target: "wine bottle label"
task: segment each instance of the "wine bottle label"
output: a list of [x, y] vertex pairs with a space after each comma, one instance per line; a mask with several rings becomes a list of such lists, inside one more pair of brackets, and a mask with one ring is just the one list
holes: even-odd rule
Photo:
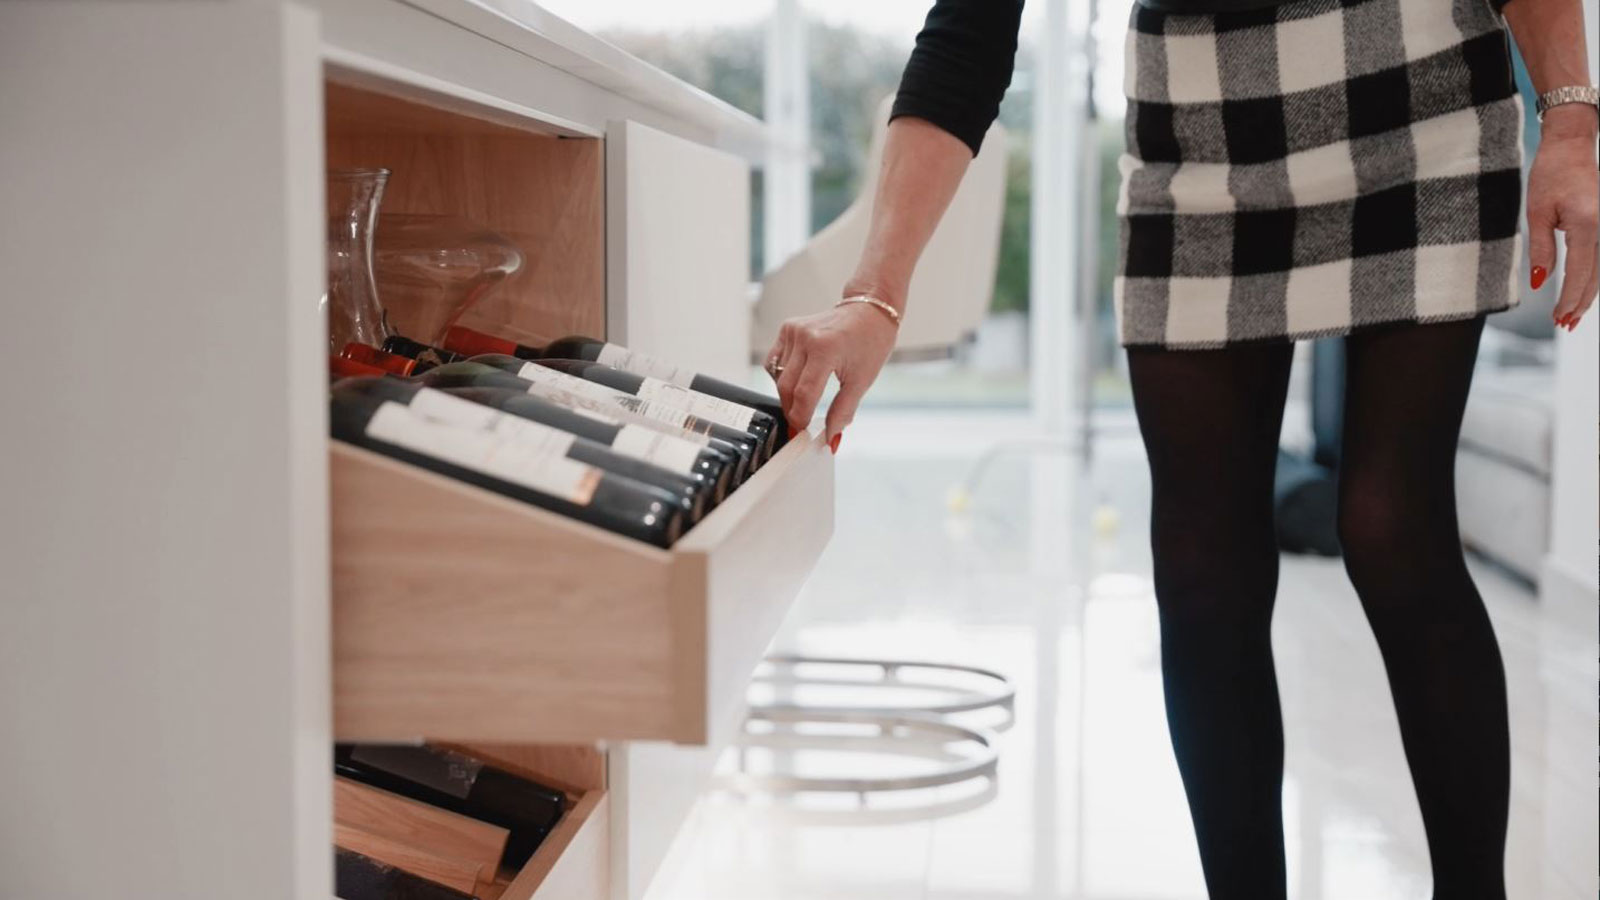
[[435, 421], [486, 432], [505, 439], [519, 442], [557, 456], [564, 456], [576, 441], [576, 436], [568, 432], [509, 414], [441, 391], [423, 388], [414, 395], [409, 405], [412, 411]]
[[533, 382], [527, 389], [527, 394], [568, 408], [594, 419], [614, 422], [613, 417], [607, 415], [607, 411], [619, 409], [618, 403], [610, 397], [576, 393], [556, 384]]
[[431, 748], [389, 745], [356, 745], [349, 754], [352, 760], [390, 774], [463, 800], [469, 795], [484, 764], [480, 761], [455, 752], [435, 750]]
[[687, 388], [691, 386], [696, 376], [694, 371], [676, 366], [643, 353], [632, 351], [618, 345], [605, 343], [595, 361], [638, 375], [655, 378], [682, 387]]
[[366, 428], [367, 436], [578, 505], [588, 505], [603, 475], [601, 470], [548, 451], [542, 447], [507, 439], [490, 432], [465, 428], [426, 418], [413, 412], [404, 404], [386, 400], [373, 415]]
[[747, 430], [757, 410], [745, 406], [705, 394], [660, 379], [645, 376], [637, 394], [640, 398], [681, 408], [698, 417], [719, 424], [739, 429]]
[[531, 362], [523, 365], [516, 375], [535, 384], [556, 387], [571, 393], [616, 405], [619, 399], [631, 396], [621, 391]]
[[711, 437], [686, 428], [687, 414], [682, 410], [647, 404], [635, 397], [603, 386], [605, 394], [579, 394], [566, 389], [566, 384], [534, 383], [528, 389], [528, 394], [564, 406], [576, 413], [610, 425], [622, 424], [623, 416], [634, 417], [634, 421], [656, 422], [671, 429], [669, 435], [702, 447], [710, 446]]
[[[677, 427], [687, 428], [690, 411], [678, 403], [650, 403], [644, 395], [644, 386], [637, 396], [531, 362], [519, 369], [518, 376], [534, 383], [562, 389], [581, 396], [602, 401], [612, 408], [622, 408]], [[683, 390], [671, 385], [666, 386], [675, 390]]]
[[623, 425], [612, 444], [612, 448], [620, 454], [651, 463], [679, 474], [689, 475], [694, 473], [698, 460], [700, 448], [692, 443], [675, 438], [670, 435], [637, 425]]
[[652, 420], [678, 428], [689, 429], [693, 417], [688, 411], [678, 406], [655, 402], [633, 396], [626, 396], [620, 403], [625, 409]]
[[[620, 419], [596, 410], [584, 406], [572, 405], [570, 411], [585, 418], [605, 424], [614, 426], [622, 424]], [[555, 392], [559, 401], [565, 403], [570, 402], [566, 399], [571, 396], [562, 392]]]

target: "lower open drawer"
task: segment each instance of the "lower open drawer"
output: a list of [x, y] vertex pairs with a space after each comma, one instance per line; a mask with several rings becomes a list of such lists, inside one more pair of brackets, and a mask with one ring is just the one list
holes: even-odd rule
[[484, 900], [610, 900], [610, 831], [611, 799], [607, 787], [605, 758], [600, 748], [582, 746], [451, 745], [453, 749], [564, 794], [565, 811], [520, 869], [507, 868], [503, 857], [509, 832], [495, 825], [354, 780], [336, 777], [334, 793], [334, 834], [336, 845], [446, 888]]
[[334, 691], [335, 733], [340, 740], [373, 741], [420, 739], [559, 743], [652, 738], [700, 745], [735, 723], [749, 677], [829, 537], [833, 526], [833, 455], [810, 435], [799, 435], [670, 550], [654, 548], [337, 441], [331, 446]]
[[609, 796], [603, 789], [583, 793], [519, 873], [504, 884], [481, 892], [482, 900], [609, 900]]

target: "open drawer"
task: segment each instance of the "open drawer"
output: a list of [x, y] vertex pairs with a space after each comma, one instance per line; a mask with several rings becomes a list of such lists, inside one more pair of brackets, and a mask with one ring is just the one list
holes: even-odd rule
[[508, 745], [455, 747], [492, 765], [561, 791], [566, 796], [565, 812], [520, 870], [506, 867], [501, 860], [508, 832], [496, 826], [352, 780], [336, 779], [334, 792], [335, 844], [439, 885], [485, 900], [610, 900], [610, 798], [606, 788], [604, 756], [598, 748], [581, 746], [520, 747]]
[[334, 687], [335, 735], [349, 741], [437, 740], [557, 743], [654, 738], [698, 745], [735, 726], [748, 679], [833, 530], [833, 456], [812, 435], [800, 434], [670, 550], [661, 550], [336, 441], [331, 448]]
[[529, 862], [502, 887], [498, 884], [479, 893], [488, 900], [609, 900], [608, 878], [609, 798], [604, 790], [584, 793], [541, 845]]

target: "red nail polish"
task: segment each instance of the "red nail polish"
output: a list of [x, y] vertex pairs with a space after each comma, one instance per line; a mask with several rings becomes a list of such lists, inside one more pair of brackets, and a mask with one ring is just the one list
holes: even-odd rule
[[841, 432], [834, 435], [832, 439], [829, 442], [830, 449], [836, 456], [842, 437], [842, 432]]
[[1531, 288], [1534, 290], [1540, 289], [1545, 282], [1548, 276], [1547, 270], [1541, 266], [1533, 266], [1531, 270], [1530, 277]]

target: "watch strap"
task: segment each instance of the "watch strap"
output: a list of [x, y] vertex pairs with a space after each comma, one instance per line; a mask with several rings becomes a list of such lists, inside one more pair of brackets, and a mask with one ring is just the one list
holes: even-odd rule
[[1538, 117], [1541, 121], [1548, 110], [1556, 106], [1575, 103], [1587, 104], [1600, 110], [1600, 90], [1593, 86], [1570, 85], [1555, 88], [1539, 95], [1535, 104]]

